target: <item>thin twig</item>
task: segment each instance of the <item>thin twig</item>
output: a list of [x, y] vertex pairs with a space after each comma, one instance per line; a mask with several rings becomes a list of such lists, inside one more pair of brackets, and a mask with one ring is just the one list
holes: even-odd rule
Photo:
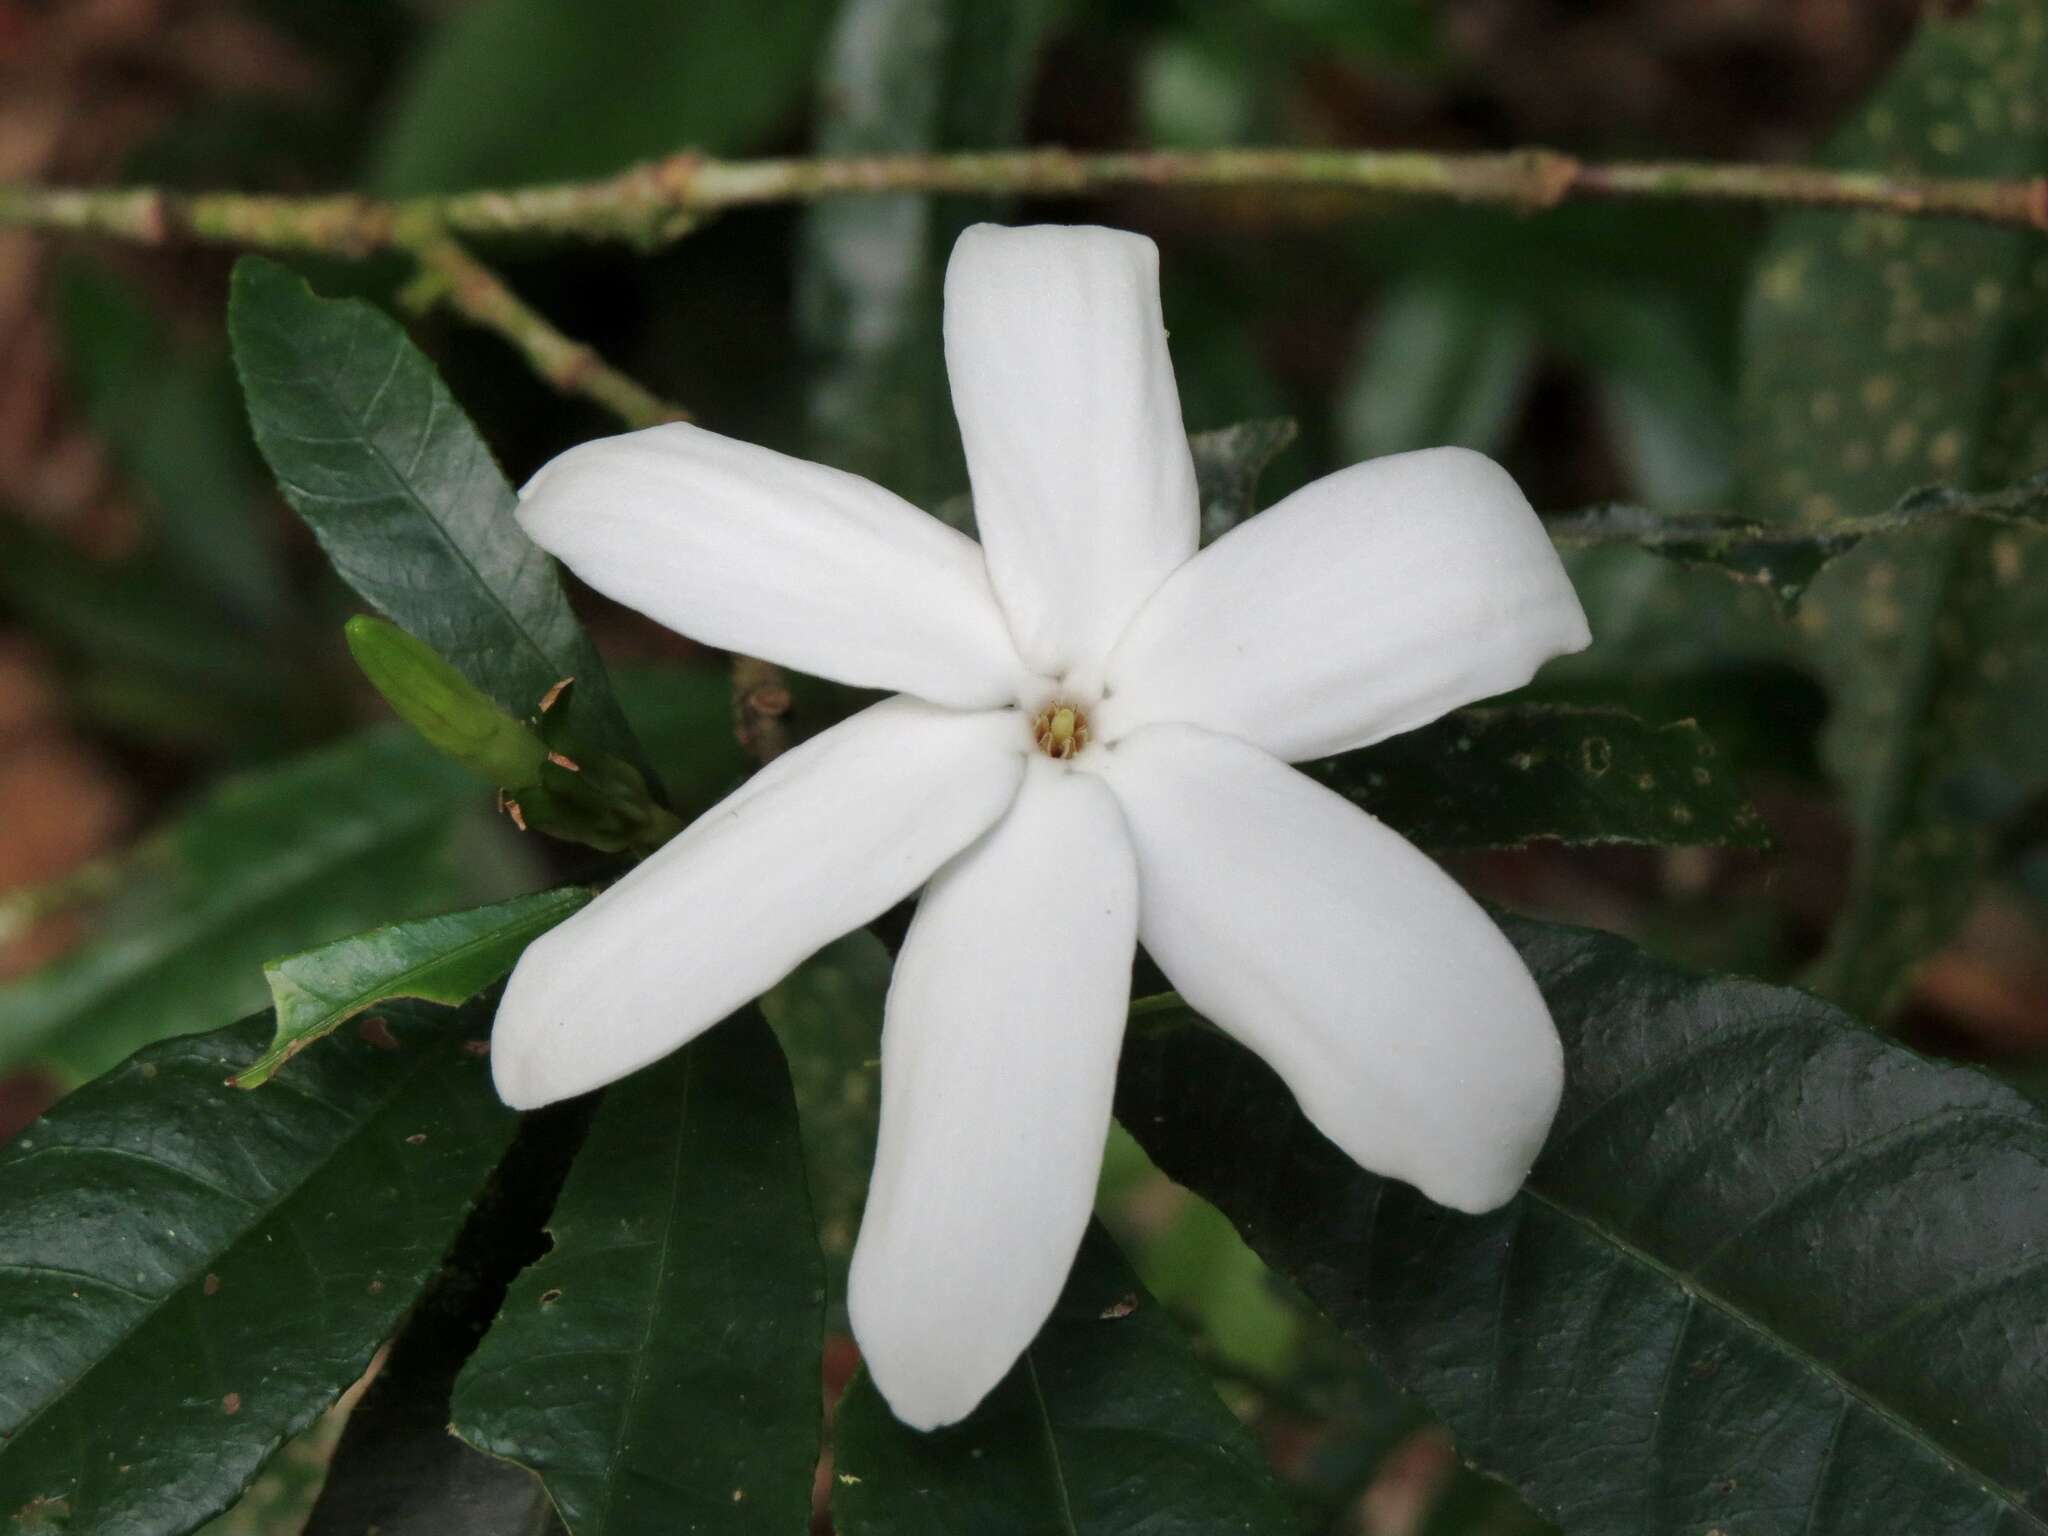
[[619, 240], [650, 248], [679, 238], [704, 217], [732, 207], [895, 192], [958, 192], [1071, 197], [1116, 189], [1299, 188], [1453, 200], [1536, 211], [1579, 199], [1741, 202], [1772, 207], [1821, 207], [1960, 219], [2048, 232], [2048, 179], [1918, 178], [1800, 166], [1684, 162], [1592, 163], [1542, 148], [1481, 155], [1372, 150], [1238, 150], [1082, 154], [1048, 148], [1003, 153], [724, 161], [682, 153], [595, 181], [395, 201], [353, 196], [293, 197], [139, 189], [94, 189], [0, 186], [0, 227], [76, 231], [149, 244], [183, 241], [352, 255], [416, 243], [425, 233]]
[[564, 395], [580, 395], [607, 409], [632, 429], [689, 419], [688, 414], [605, 362], [594, 349], [565, 335], [525, 302], [493, 270], [447, 236], [429, 236], [412, 246], [425, 280], [407, 292], [415, 303], [443, 302], [473, 322], [496, 333], [517, 349], [540, 378]]

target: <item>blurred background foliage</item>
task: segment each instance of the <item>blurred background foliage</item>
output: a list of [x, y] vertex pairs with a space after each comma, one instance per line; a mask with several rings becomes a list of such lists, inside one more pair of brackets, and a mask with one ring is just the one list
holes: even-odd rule
[[[1816, 159], [1909, 42], [1913, 0], [1258, 0], [1000, 0], [66, 0], [0, 0], [0, 177], [405, 194], [599, 174], [685, 146], [722, 154], [1258, 144], [1497, 148], [1540, 141], [1582, 155]], [[384, 715], [349, 664], [338, 626], [357, 607], [275, 495], [252, 449], [222, 335], [226, 254], [137, 253], [1, 236], [0, 256], [0, 981], [0, 1133], [147, 1037], [224, 1022], [262, 1003], [261, 961], [383, 920], [487, 900], [592, 868], [519, 839], [472, 784], [406, 739], [352, 734]], [[1817, 393], [1786, 426], [1772, 369], [1854, 403], [1875, 389], [1861, 358], [1813, 356], [1817, 338], [1877, 322], [1829, 313], [1777, 321], [1752, 291], [1802, 248], [1853, 226], [1675, 207], [1571, 207], [1539, 218], [1315, 192], [1131, 193], [1024, 213], [1134, 227], [1162, 243], [1166, 309], [1189, 429], [1290, 416], [1301, 434], [1265, 475], [1262, 501], [1352, 459], [1449, 441], [1501, 456], [1546, 512], [1618, 501], [1791, 520], [1876, 511], [1928, 480], [1996, 487], [2045, 467], [2022, 431], [1993, 454], [1863, 464]], [[1901, 674], [1871, 653], [1812, 647], [1725, 582], [1611, 550], [1575, 558], [1599, 646], [1545, 676], [1552, 697], [1702, 721], [1771, 823], [1773, 849], [1526, 849], [1462, 857], [1459, 872], [1504, 905], [1624, 931], [1680, 959], [1782, 979], [1816, 976], [1920, 1045], [2036, 1076], [2048, 1029], [2048, 803], [2014, 754], [2038, 746], [2048, 705], [1993, 701], [2000, 752], [1920, 735], [1907, 791], [1826, 735], [1851, 698], [1861, 744]], [[939, 358], [938, 277], [958, 229], [1005, 206], [905, 196], [733, 213], [649, 259], [613, 247], [491, 250], [499, 269], [551, 319], [714, 429], [857, 469], [933, 507], [965, 486]], [[1257, 1263], [1217, 1213], [1166, 1182], [1120, 1137], [1105, 1172], [1103, 1209], [1149, 1286], [1190, 1324], [1230, 1403], [1254, 1424], [1315, 1530], [1406, 1536], [1540, 1529], [1506, 1491], [1461, 1471], [1449, 1439]], [[859, 934], [814, 961], [764, 1003], [793, 1061], [829, 1256], [841, 1278], [865, 1178], [885, 955]], [[580, 606], [617, 667], [620, 696], [681, 812], [703, 809], [743, 771], [720, 661], [583, 593]], [[566, 445], [616, 428], [590, 404], [555, 397], [498, 340], [433, 317], [412, 326], [516, 481]], [[281, 1459], [223, 1529], [297, 1530], [332, 1424]], [[1983, 365], [1970, 336], [1916, 355], [1910, 389], [1952, 402]], [[386, 262], [300, 264], [323, 290], [394, 300], [407, 272]], [[1924, 802], [1916, 863], [1875, 868], [1868, 840]], [[1851, 604], [1912, 550], [1876, 550], [1807, 611]], [[1930, 626], [2000, 615], [1985, 595], [1913, 589]], [[1940, 882], [1943, 910], [1908, 923], [1870, 895], [1902, 880]], [[1862, 973], [1823, 952], [1845, 909], [1881, 949]], [[1964, 264], [1964, 306], [1985, 301], [1951, 226], [1915, 234]], [[1939, 827], [1968, 842], [1964, 861], [1924, 858]], [[2035, 136], [2001, 172], [2048, 169]], [[1885, 282], [1880, 226], [1865, 266]]]

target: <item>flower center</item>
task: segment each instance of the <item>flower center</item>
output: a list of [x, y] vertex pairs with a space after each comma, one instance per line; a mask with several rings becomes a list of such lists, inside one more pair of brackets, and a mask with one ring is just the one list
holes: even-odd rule
[[1040, 711], [1033, 724], [1033, 737], [1038, 747], [1048, 755], [1058, 760], [1070, 759], [1089, 743], [1090, 735], [1087, 717], [1071, 704], [1056, 700]]

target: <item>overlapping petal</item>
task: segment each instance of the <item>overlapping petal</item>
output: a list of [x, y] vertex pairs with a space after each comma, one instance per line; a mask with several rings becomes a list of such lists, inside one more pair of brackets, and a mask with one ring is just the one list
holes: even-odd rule
[[1417, 849], [1345, 800], [1252, 746], [1196, 727], [1164, 724], [1137, 731], [1104, 755], [1103, 771], [1122, 807], [1139, 860], [1142, 942], [1192, 1007], [1253, 1049], [1281, 1074], [1311, 1121], [1364, 1168], [1406, 1180], [1442, 1204], [1476, 1213], [1505, 1202], [1521, 1184], [1548, 1130], [1562, 1087], [1562, 1051], [1545, 1003], [1514, 949], [1476, 903]]
[[517, 517], [531, 537], [597, 590], [694, 639], [858, 686], [901, 692], [960, 708], [996, 707], [1016, 699], [1024, 676], [974, 542], [871, 482], [682, 423], [581, 444], [552, 460], [524, 487]]
[[573, 917], [528, 947], [507, 987], [491, 1038], [493, 1073], [499, 1094], [513, 1108], [531, 1108], [587, 1091], [654, 1062], [774, 984], [817, 948], [893, 906], [1002, 816], [1015, 796], [1023, 770], [1026, 730], [1013, 711], [962, 713], [898, 697], [877, 704], [785, 754]]
[[1099, 228], [1044, 226], [1010, 230], [983, 224], [967, 230], [955, 246], [945, 283], [945, 350], [953, 398], [967, 456], [978, 525], [991, 579], [1023, 658], [1037, 672], [1054, 677], [1094, 668], [1144, 599], [1197, 546], [1198, 496], [1160, 309], [1157, 248], [1142, 236]]
[[1109, 695], [1094, 722], [1105, 741], [1158, 722], [1185, 722], [1236, 735], [1289, 762], [1359, 748], [1432, 721], [1454, 707], [1523, 686], [1547, 659], [1582, 649], [1590, 639], [1583, 611], [1540, 521], [1512, 479], [1485, 456], [1444, 447], [1371, 460], [1314, 482], [1236, 528], [1175, 572], [1135, 617], [1105, 666]]
[[881, 1133], [869, 1200], [852, 1265], [849, 1302], [853, 1326], [876, 1385], [902, 1420], [925, 1429], [964, 1417], [1010, 1368], [1052, 1310], [1087, 1224], [1109, 1123], [1135, 943], [1138, 892], [1132, 853], [1115, 800], [1099, 779], [1034, 758], [1014, 807], [989, 834], [939, 873], [922, 899], [891, 981], [883, 1040]]

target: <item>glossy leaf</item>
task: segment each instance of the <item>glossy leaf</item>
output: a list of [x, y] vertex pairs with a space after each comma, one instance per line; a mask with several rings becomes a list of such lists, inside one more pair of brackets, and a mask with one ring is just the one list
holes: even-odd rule
[[210, 1027], [264, 1003], [262, 966], [277, 955], [337, 938], [371, 924], [504, 894], [521, 873], [499, 848], [482, 799], [465, 774], [398, 730], [378, 730], [280, 765], [226, 781], [204, 803], [156, 834], [126, 859], [117, 893], [97, 920], [93, 939], [46, 967], [0, 989], [0, 1062], [45, 1061], [77, 1080], [95, 1075], [151, 1040]]
[[1651, 1536], [1716, 1529], [1751, 1536], [2048, 1531], [2048, 1121], [2015, 1093], [1975, 1070], [1929, 1062], [1863, 1029], [1831, 1005], [1799, 991], [1680, 971], [1611, 936], [1512, 920], [1504, 924], [1542, 987], [1566, 1045], [1567, 1089], [1556, 1127], [1524, 1193], [1481, 1218], [1455, 1214], [1355, 1167], [1306, 1123], [1269, 1070], [1188, 1015], [1146, 1017], [1127, 1041], [1117, 1112], [1162, 1168], [1222, 1208], [1258, 1252], [1447, 1420], [1465, 1455], [1507, 1480], [1573, 1536]]
[[553, 1249], [515, 1282], [496, 1322], [456, 1384], [453, 1425], [472, 1445], [537, 1470], [574, 1536], [691, 1531], [799, 1532], [807, 1523], [821, 1418], [820, 1357], [824, 1286], [788, 1075], [771, 1035], [751, 1008], [665, 1061], [610, 1088], [550, 1221]]
[[1764, 824], [1710, 739], [1690, 719], [1653, 726], [1620, 709], [1541, 704], [1511, 704], [1457, 711], [1432, 725], [1307, 768], [1316, 777], [1425, 848], [1516, 847], [1535, 842], [1764, 846], [1770, 840]]
[[528, 943], [588, 903], [596, 892], [587, 887], [569, 886], [475, 909], [386, 926], [270, 962], [263, 969], [273, 1002], [275, 1033], [270, 1048], [235, 1079], [233, 1086], [253, 1089], [265, 1083], [300, 1051], [381, 1002], [403, 997], [459, 1006], [507, 975]]
[[512, 1145], [497, 1167], [444, 1261], [392, 1341], [384, 1361], [348, 1417], [300, 1536], [449, 1536], [546, 1536], [561, 1529], [538, 1478], [524, 1468], [477, 1451], [448, 1431], [454, 1382], [502, 1305], [511, 1282], [549, 1247], [544, 1224], [589, 1126], [595, 1102], [584, 1100], [525, 1115]]
[[[953, 241], [967, 224], [1000, 211], [990, 200], [905, 195], [821, 200], [804, 214], [799, 274], [799, 327], [811, 360], [808, 411], [814, 454], [928, 506], [965, 481], [965, 469], [952, 419], [942, 359], [940, 281]], [[994, 149], [1016, 143], [1038, 47], [1055, 8], [1049, 0], [850, 0], [840, 7], [818, 78], [818, 153], [851, 155]]]
[[760, 1004], [788, 1062], [799, 1114], [808, 1180], [838, 1322], [842, 1325], [847, 1271], [865, 1205], [879, 1128], [881, 1037], [884, 1005], [892, 973], [892, 956], [873, 932], [857, 929], [813, 956], [761, 999]]
[[[2008, 485], [2048, 464], [2048, 275], [2037, 234], [1893, 217], [1807, 213], [1783, 219], [1756, 272], [1747, 319], [1743, 405], [1749, 503], [1758, 516], [1824, 531], [1931, 479], [1977, 491]], [[1916, 962], [1948, 938], [1970, 906], [1995, 835], [1974, 809], [1973, 787], [1993, 786], [2010, 803], [2048, 783], [2048, 533], [1975, 525], [1871, 539], [1816, 581], [1801, 618], [1833, 696], [1827, 755], [1847, 791], [1860, 842], [1846, 910], [1815, 980], [1861, 1015], [1882, 1012], [1898, 999]], [[1931, 11], [1891, 76], [1828, 153], [1834, 164], [1905, 174], [2031, 178], [2048, 172], [2048, 0], [1992, 0]]]
[[432, 1274], [516, 1124], [492, 1093], [486, 1061], [468, 1044], [487, 1032], [488, 1010], [459, 1014], [407, 1003], [386, 1011], [381, 1028], [335, 1042], [265, 1094], [237, 1094], [223, 1081], [255, 1058], [270, 1034], [267, 1018], [157, 1045], [67, 1099], [0, 1152], [0, 1506], [19, 1523], [127, 1536], [184, 1533], [227, 1506], [284, 1438], [304, 1427], [358, 1377]]
[[1095, 1536], [1131, 1532], [1229, 1532], [1236, 1536], [1294, 1536], [1299, 1526], [1256, 1444], [1225, 1407], [1178, 1327], [1142, 1288], [1110, 1238], [1093, 1227], [1050, 1322], [1015, 1369], [967, 1421], [927, 1434], [899, 1424], [864, 1373], [850, 1387], [835, 1416], [833, 1514], [841, 1536]]
[[228, 323], [255, 437], [287, 500], [311, 528], [339, 574], [364, 600], [435, 650], [514, 718], [527, 718], [556, 683], [576, 679], [579, 733], [590, 745], [630, 759], [633, 748], [596, 653], [574, 617], [553, 561], [517, 527], [514, 491], [433, 367], [396, 322], [360, 299], [322, 299], [293, 271], [254, 255], [235, 264]]
[[748, 148], [797, 108], [829, 10], [823, 0], [608, 0], [601, 18], [557, 0], [485, 0], [447, 15], [405, 82], [375, 158], [374, 179], [382, 191], [412, 194], [600, 176], [639, 160], [686, 150], [725, 154]]

